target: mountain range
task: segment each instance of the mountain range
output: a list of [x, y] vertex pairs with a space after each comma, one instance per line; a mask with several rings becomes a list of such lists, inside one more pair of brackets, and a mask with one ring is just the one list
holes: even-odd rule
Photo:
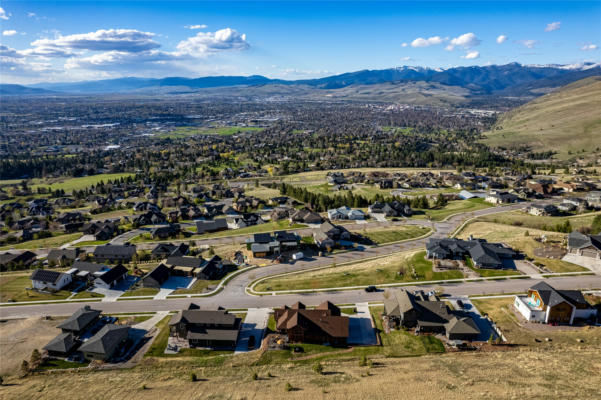
[[[235, 88], [236, 90], [252, 88], [254, 93], [265, 92], [272, 96], [279, 93], [286, 94], [293, 92], [302, 95], [315, 95], [315, 92], [330, 92], [329, 96], [333, 97], [342, 88], [347, 95], [356, 88], [364, 89], [376, 85], [384, 86], [385, 91], [402, 89], [420, 82], [425, 88], [464, 90], [463, 96], [499, 95], [510, 96], [537, 96], [553, 89], [590, 76], [601, 75], [601, 64], [588, 63], [574, 66], [554, 65], [538, 66], [512, 63], [503, 65], [459, 67], [444, 69], [437, 69], [407, 66], [380, 70], [364, 70], [314, 79], [294, 80], [271, 79], [260, 75], [244, 76], [216, 76], [196, 78], [173, 77], [159, 78], [140, 78], [132, 77], [104, 80], [60, 83], [40, 83], [27, 86], [1, 84], [0, 95], [69, 94], [111, 94], [130, 93], [147, 94], [158, 93], [163, 94], [202, 93], [209, 89]], [[250, 93], [242, 91], [246, 96]]]

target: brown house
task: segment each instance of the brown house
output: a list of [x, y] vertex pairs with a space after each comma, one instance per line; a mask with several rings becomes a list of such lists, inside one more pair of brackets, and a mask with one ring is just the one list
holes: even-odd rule
[[287, 334], [290, 342], [300, 342], [320, 344], [327, 343], [333, 346], [345, 346], [349, 335], [349, 318], [341, 316], [340, 309], [328, 301], [318, 305], [315, 309], [306, 309], [305, 305], [299, 302], [289, 307], [287, 306], [278, 309], [274, 309], [274, 316], [276, 323], [276, 328], [280, 333]]

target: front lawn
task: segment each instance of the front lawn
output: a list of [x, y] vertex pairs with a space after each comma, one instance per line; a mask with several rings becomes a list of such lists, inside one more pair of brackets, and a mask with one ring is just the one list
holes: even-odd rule
[[154, 296], [159, 293], [159, 289], [153, 288], [138, 288], [133, 290], [129, 290], [125, 292], [119, 297], [145, 296]]
[[68, 298], [71, 294], [71, 292], [64, 290], [54, 293], [41, 293], [34, 290], [26, 290], [25, 288], [31, 288], [31, 281], [29, 276], [18, 276], [4, 275], [0, 277], [0, 302], [5, 302], [12, 301], [16, 302], [35, 301], [58, 300], [62, 300]]

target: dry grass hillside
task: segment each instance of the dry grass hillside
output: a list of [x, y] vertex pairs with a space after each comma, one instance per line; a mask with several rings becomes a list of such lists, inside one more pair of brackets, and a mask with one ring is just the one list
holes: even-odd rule
[[541, 97], [503, 115], [490, 132], [485, 133], [486, 137], [485, 141], [488, 145], [512, 148], [523, 146], [530, 146], [533, 151], [558, 151], [557, 158], [566, 159], [579, 155], [588, 156], [601, 153], [601, 77], [596, 76], [581, 80], [566, 86], [559, 90]]
[[[483, 353], [460, 353], [412, 358], [379, 359], [372, 368], [358, 366], [357, 360], [345, 361], [338, 360], [324, 363], [324, 375], [317, 375], [310, 365], [247, 366], [227, 361], [221, 367], [208, 367], [189, 361], [147, 359], [144, 365], [128, 370], [101, 371], [77, 373], [58, 373], [51, 375], [39, 375], [23, 379], [11, 378], [5, 381], [9, 386], [0, 387], [0, 398], [7, 399], [144, 399], [342, 399], [402, 399], [417, 398], [440, 399], [499, 399], [598, 398], [601, 367], [598, 348], [580, 348], [575, 346], [570, 348]], [[191, 382], [190, 372], [198, 373], [199, 381]], [[286, 383], [291, 384], [292, 390], [285, 391]], [[254, 372], [258, 374], [258, 380], [251, 379]]]

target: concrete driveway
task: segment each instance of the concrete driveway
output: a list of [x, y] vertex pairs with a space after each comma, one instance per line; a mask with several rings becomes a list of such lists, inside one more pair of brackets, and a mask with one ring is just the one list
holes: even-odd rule
[[349, 331], [348, 344], [361, 345], [367, 346], [369, 345], [377, 345], [377, 340], [369, 308], [368, 303], [356, 303], [356, 314], [349, 315]]
[[112, 288], [108, 289], [95, 287], [89, 291], [100, 294], [106, 296], [100, 301], [105, 302], [113, 302], [117, 300], [120, 296], [134, 284], [137, 282], [138, 278], [133, 276], [128, 275], [125, 279]]
[[[471, 317], [479, 329], [481, 333], [478, 337], [477, 341], [487, 341], [492, 334], [494, 340], [498, 336], [492, 327], [489, 320], [483, 317], [478, 309], [472, 304], [470, 300], [467, 296], [465, 297], [460, 297], [450, 298], [444, 299], [450, 301], [454, 308], [466, 316]], [[463, 308], [458, 306], [457, 301], [459, 299], [463, 302], [464, 306]]]
[[158, 294], [152, 299], [165, 299], [173, 292], [178, 289], [185, 289], [189, 288], [196, 282], [196, 278], [187, 277], [179, 276], [171, 276], [161, 287]]
[[598, 275], [601, 275], [601, 260], [583, 256], [567, 253], [561, 260], [572, 263], [589, 269]]
[[[265, 330], [267, 327], [269, 316], [272, 311], [270, 308], [250, 308], [248, 310], [240, 331], [236, 348], [235, 353], [236, 354], [247, 352], [255, 349], [259, 347]], [[255, 345], [253, 349], [248, 348], [249, 339], [251, 336], [255, 336]]]

